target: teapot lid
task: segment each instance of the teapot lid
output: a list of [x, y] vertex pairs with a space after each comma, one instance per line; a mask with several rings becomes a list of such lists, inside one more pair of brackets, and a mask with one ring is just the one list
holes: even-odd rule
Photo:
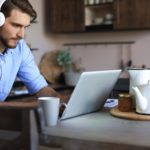
[[119, 96], [119, 98], [131, 98], [133, 96], [131, 94], [125, 93], [120, 93]]

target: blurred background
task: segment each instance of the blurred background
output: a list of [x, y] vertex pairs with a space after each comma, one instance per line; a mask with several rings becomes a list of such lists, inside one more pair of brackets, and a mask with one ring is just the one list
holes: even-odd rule
[[[133, 29], [125, 30], [109, 30], [107, 31], [103, 30], [91, 32], [76, 32], [76, 31], [69, 33], [65, 32], [61, 33], [49, 32], [45, 30], [45, 22], [49, 22], [49, 17], [57, 18], [58, 16], [53, 13], [53, 15], [47, 14], [46, 13], [50, 13], [50, 11], [45, 13], [46, 7], [44, 3], [52, 5], [48, 7], [51, 9], [53, 2], [55, 7], [57, 3], [60, 3], [59, 5], [65, 8], [61, 9], [62, 15], [68, 9], [70, 12], [69, 5], [71, 3], [73, 3], [74, 0], [70, 2], [66, 0], [62, 2], [59, 0], [56, 1], [52, 0], [52, 2], [46, 2], [49, 0], [30, 0], [38, 14], [37, 22], [28, 28], [26, 32], [25, 39], [33, 49], [38, 49], [33, 52], [37, 64], [39, 64], [41, 58], [44, 53], [54, 50], [60, 50], [65, 47], [70, 49], [73, 56], [74, 60], [80, 60], [81, 66], [85, 68], [85, 70], [96, 70], [113, 69], [117, 69], [127, 65], [128, 61], [132, 60], [132, 65], [136, 67], [142, 67], [143, 65], [150, 68], [150, 63], [149, 59], [150, 53], [150, 30], [144, 30], [147, 28], [142, 27], [137, 30]], [[84, 2], [84, 6], [86, 7], [90, 5], [95, 5], [91, 0], [89, 4], [85, 4], [86, 2], [83, 0], [79, 0], [75, 3], [82, 3]], [[109, 17], [110, 11], [104, 13]], [[117, 1], [107, 2], [111, 4]], [[67, 5], [61, 5], [61, 3], [66, 3]], [[74, 3], [72, 7], [77, 7]], [[78, 22], [76, 24], [82, 20], [78, 18]], [[59, 23], [60, 27], [64, 24]], [[139, 4], [141, 9], [143, 5]], [[139, 19], [140, 18], [137, 13], [136, 15]], [[90, 19], [86, 15], [86, 19]], [[70, 25], [66, 23], [66, 27]], [[46, 25], [50, 28], [52, 26]], [[73, 11], [69, 13], [74, 13], [72, 8]], [[101, 18], [96, 22], [100, 21]], [[131, 23], [134, 24], [133, 20]], [[133, 3], [137, 1], [134, 0]], [[125, 1], [128, 3], [129, 1]], [[81, 13], [81, 17], [83, 16]], [[102, 4], [105, 5], [109, 4]], [[122, 5], [126, 4], [119, 4]]]

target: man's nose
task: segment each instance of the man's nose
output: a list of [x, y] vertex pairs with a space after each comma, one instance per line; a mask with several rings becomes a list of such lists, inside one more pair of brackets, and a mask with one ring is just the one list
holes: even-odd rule
[[20, 38], [24, 38], [25, 30], [23, 27], [21, 28], [20, 28], [17, 34], [18, 37]]

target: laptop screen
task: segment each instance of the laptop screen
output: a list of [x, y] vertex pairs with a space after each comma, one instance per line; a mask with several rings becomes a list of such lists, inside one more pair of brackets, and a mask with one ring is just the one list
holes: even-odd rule
[[69, 118], [78, 116], [89, 113], [94, 112], [99, 110], [103, 107], [105, 102], [109, 96], [118, 78], [121, 71], [122, 70], [107, 70], [103, 71], [98, 71], [84, 72], [82, 73], [78, 82], [68, 102], [67, 107], [64, 111], [63, 116], [62, 114], [61, 120]]

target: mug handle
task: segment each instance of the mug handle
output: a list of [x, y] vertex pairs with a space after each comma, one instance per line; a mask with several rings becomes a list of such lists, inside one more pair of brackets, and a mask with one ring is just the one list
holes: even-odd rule
[[60, 118], [59, 116], [59, 120], [61, 120], [61, 118], [65, 115], [67, 107], [67, 104], [65, 103], [60, 103], [59, 107], [60, 109], [63, 105], [65, 108], [61, 116]]

